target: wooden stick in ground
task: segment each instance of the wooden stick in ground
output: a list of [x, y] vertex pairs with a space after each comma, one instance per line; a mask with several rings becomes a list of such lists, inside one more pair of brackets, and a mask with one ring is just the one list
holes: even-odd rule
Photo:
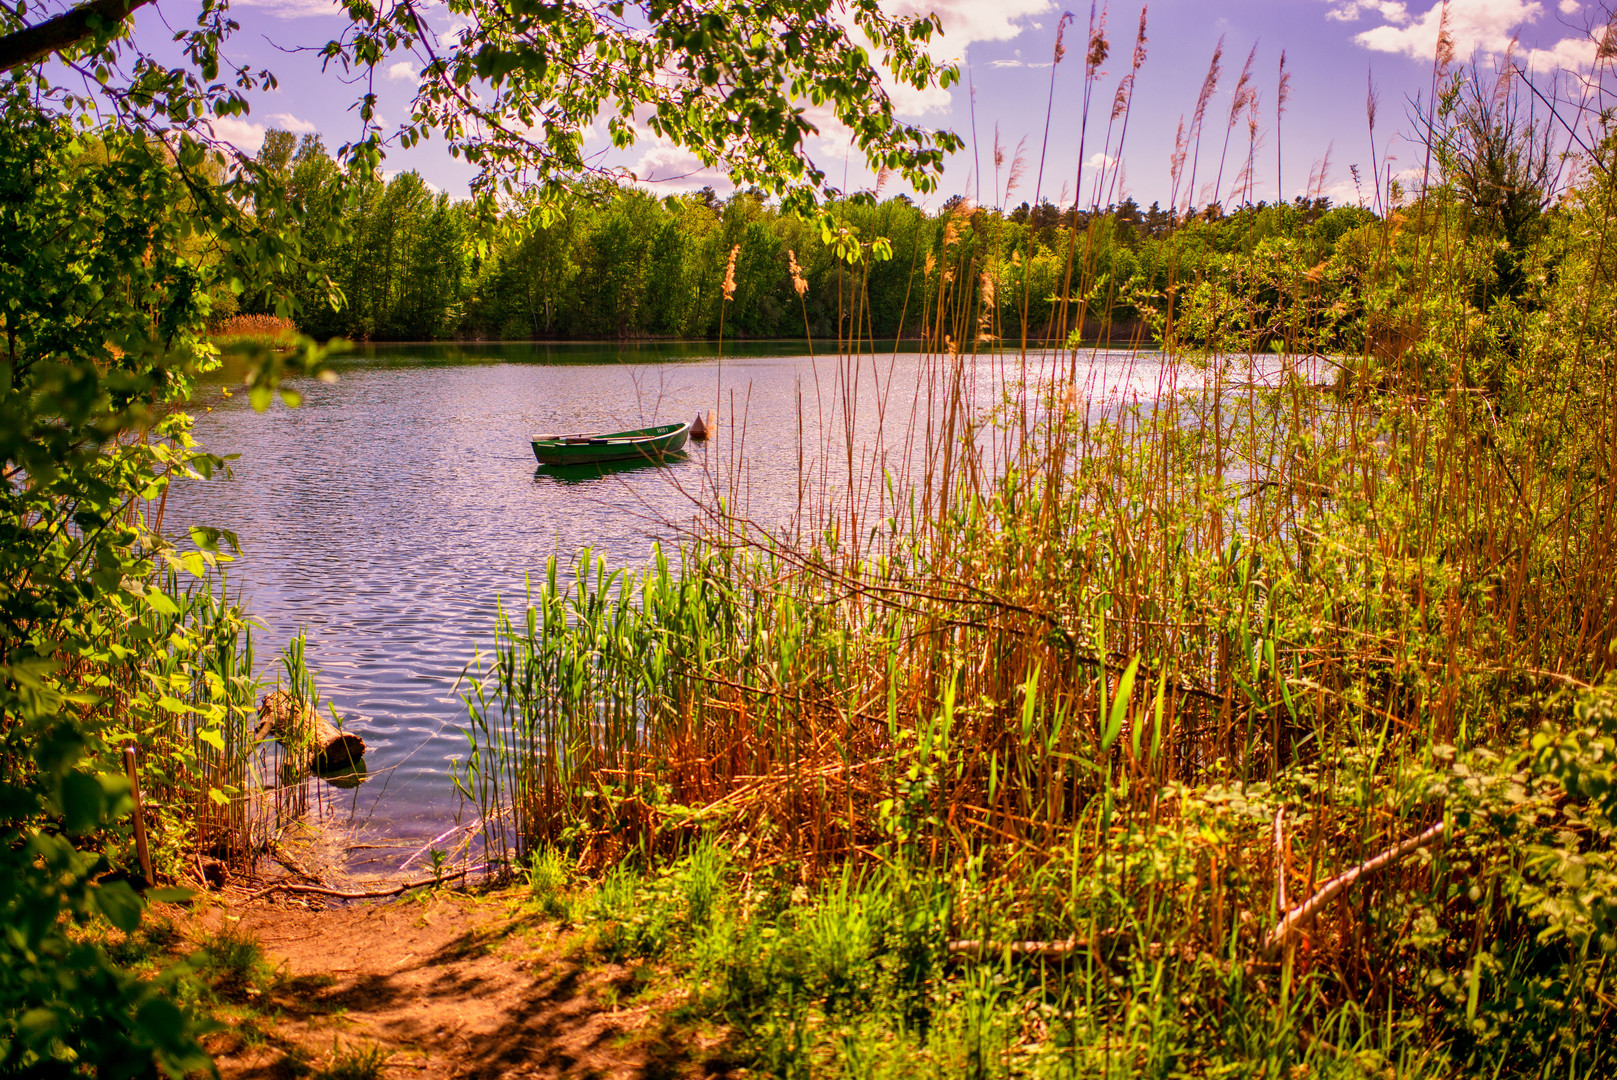
[[1384, 868], [1405, 856], [1437, 842], [1444, 833], [1445, 823], [1440, 821], [1419, 834], [1390, 847], [1362, 863], [1330, 879], [1303, 903], [1285, 914], [1265, 940], [1264, 953], [1269, 959], [1279, 955], [1296, 935], [1327, 905], [1363, 877]]
[[1273, 855], [1275, 863], [1277, 906], [1279, 911], [1286, 912], [1289, 907], [1286, 885], [1286, 867], [1284, 857], [1284, 806], [1276, 810], [1273, 829]]
[[138, 860], [145, 883], [149, 887], [155, 884], [149, 851], [137, 770], [136, 749], [132, 745], [126, 747], [124, 753], [126, 773], [131, 785], [131, 794], [134, 806], [133, 813], [133, 822]]

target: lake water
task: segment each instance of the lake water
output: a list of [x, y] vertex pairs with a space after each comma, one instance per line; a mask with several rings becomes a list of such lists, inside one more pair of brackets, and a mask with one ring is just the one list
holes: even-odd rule
[[[237, 531], [244, 553], [230, 568], [231, 581], [264, 628], [255, 638], [260, 669], [271, 671], [277, 651], [302, 627], [321, 693], [367, 741], [369, 779], [355, 790], [322, 787], [327, 808], [375, 844], [366, 873], [397, 868], [398, 855], [448, 827], [457, 806], [447, 766], [466, 749], [458, 681], [478, 647], [491, 641], [497, 601], [521, 607], [526, 575], [540, 575], [552, 554], [568, 563], [587, 546], [618, 567], [644, 564], [655, 540], [675, 541], [713, 494], [703, 481], [712, 469], [731, 477], [752, 521], [771, 527], [788, 522], [798, 505], [801, 460], [813, 478], [816, 438], [800, 457], [799, 430], [824, 423], [868, 452], [880, 409], [890, 430], [925, 412], [930, 368], [913, 353], [867, 355], [859, 365], [858, 395], [835, 358], [810, 359], [800, 343], [727, 346], [721, 361], [712, 345], [415, 345], [366, 348], [338, 358], [336, 382], [299, 381], [302, 406], [256, 412], [223, 381], [202, 388], [194, 404], [197, 440], [216, 454], [239, 454], [230, 478], [177, 485], [164, 524], [177, 537], [192, 523]], [[536, 467], [528, 439], [533, 432], [612, 430], [687, 419], [717, 409], [716, 438], [672, 466], [556, 474]], [[1107, 386], [1150, 397], [1160, 374], [1154, 358], [1102, 352], [1086, 359]], [[968, 381], [986, 396], [1007, 371], [1004, 358], [973, 359]], [[845, 402], [856, 421], [851, 428], [829, 423]], [[746, 469], [731, 472], [739, 450]]]

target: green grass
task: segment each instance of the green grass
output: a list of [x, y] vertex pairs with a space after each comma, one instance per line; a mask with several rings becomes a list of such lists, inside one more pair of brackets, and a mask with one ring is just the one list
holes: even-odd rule
[[315, 1080], [381, 1080], [394, 1054], [373, 1043], [343, 1044], [334, 1037], [330, 1063], [324, 1067], [315, 1070], [313, 1074]]
[[261, 994], [272, 984], [275, 974], [264, 953], [261, 943], [248, 930], [228, 921], [223, 926], [202, 936], [192, 962], [200, 976], [205, 979], [216, 993], [227, 1000], [237, 1001]]
[[1056, 959], [951, 950], [949, 926], [961, 885], [931, 872], [898, 867], [839, 877], [810, 889], [739, 873], [711, 842], [699, 842], [686, 856], [644, 873], [622, 868], [576, 895], [589, 952], [649, 974], [641, 996], [673, 1003], [676, 1028], [723, 1032], [713, 1057], [744, 1063], [761, 1075], [902, 1077], [915, 1075], [1068, 1077], [1284, 1076], [1399, 1077], [1474, 1075], [1475, 1061], [1433, 1042], [1426, 1021], [1412, 1015], [1388, 1020], [1354, 1000], [1333, 999], [1328, 974], [1289, 968], [1261, 973], [1213, 956], [1165, 954], [1125, 942]]

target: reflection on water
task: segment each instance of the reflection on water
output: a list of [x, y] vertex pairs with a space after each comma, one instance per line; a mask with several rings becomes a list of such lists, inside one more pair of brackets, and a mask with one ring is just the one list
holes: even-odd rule
[[[520, 607], [528, 575], [542, 573], [546, 559], [590, 548], [618, 567], [644, 565], [654, 540], [677, 538], [701, 509], [706, 468], [735, 470], [751, 521], [773, 528], [794, 514], [800, 490], [799, 432], [829, 422], [847, 402], [860, 421], [837, 433], [868, 442], [880, 412], [890, 429], [925, 415], [935, 391], [912, 353], [867, 356], [857, 364], [859, 392], [834, 358], [811, 360], [795, 345], [752, 344], [717, 361], [710, 345], [569, 346], [551, 345], [397, 346], [360, 350], [338, 358], [336, 383], [302, 383], [303, 406], [256, 412], [223, 382], [202, 389], [196, 403], [196, 437], [217, 454], [239, 454], [231, 478], [178, 485], [170, 497], [165, 525], [174, 537], [194, 523], [228, 527], [240, 534], [244, 552], [230, 576], [268, 632], [258, 635], [258, 664], [268, 671], [276, 651], [302, 626], [322, 693], [368, 743], [367, 778], [350, 789], [323, 788], [327, 812], [353, 816], [382, 839], [441, 834], [456, 805], [446, 766], [467, 747], [458, 729], [466, 714], [455, 687], [479, 643], [490, 639], [497, 601]], [[536, 469], [528, 437], [536, 431], [618, 430], [687, 419], [716, 411], [714, 439], [661, 466], [637, 462]], [[1162, 391], [1162, 370], [1152, 357], [1106, 352], [1089, 358], [1088, 392], [1153, 396]], [[969, 361], [983, 383], [1007, 378], [1007, 360], [990, 357]]]
[[690, 450], [684, 450], [662, 455], [660, 459], [627, 459], [607, 462], [555, 465], [541, 464], [535, 469], [534, 481], [541, 484], [549, 482], [570, 486], [586, 485], [630, 472], [689, 464], [691, 457]]

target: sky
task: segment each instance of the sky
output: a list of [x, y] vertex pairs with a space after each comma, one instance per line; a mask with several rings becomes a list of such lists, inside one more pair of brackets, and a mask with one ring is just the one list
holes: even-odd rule
[[[1425, 153], [1413, 140], [1412, 100], [1428, 93], [1441, 4], [1430, 0], [1149, 0], [1146, 45], [1115, 191], [1146, 204], [1171, 198], [1170, 160], [1180, 118], [1188, 122], [1215, 46], [1223, 39], [1222, 77], [1208, 111], [1197, 175], [1198, 204], [1211, 198], [1235, 85], [1250, 53], [1260, 132], [1252, 179], [1253, 200], [1304, 194], [1313, 186], [1338, 202], [1374, 202], [1371, 161], [1380, 160], [1394, 172], [1419, 177]], [[967, 147], [947, 161], [939, 191], [915, 199], [935, 209], [952, 194], [1007, 208], [1040, 197], [1070, 205], [1079, 182], [1087, 204], [1102, 156], [1101, 142], [1118, 78], [1126, 74], [1140, 12], [1138, 2], [1113, 0], [1105, 14], [1112, 55], [1097, 82], [1080, 157], [1084, 37], [1090, 10], [1075, 4], [1063, 62], [1056, 69], [1047, 148], [1043, 150], [1056, 28], [1066, 5], [1045, 0], [884, 0], [893, 12], [937, 11], [945, 33], [931, 47], [935, 57], [960, 63], [962, 80], [948, 90], [896, 95], [906, 120], [960, 134]], [[279, 89], [253, 95], [250, 117], [218, 121], [216, 134], [251, 152], [271, 127], [318, 133], [333, 147], [358, 135], [361, 126], [353, 104], [364, 89], [323, 70], [313, 51], [344, 26], [335, 0], [233, 0], [231, 11], [242, 27], [227, 47], [232, 58], [275, 71]], [[1476, 56], [1486, 72], [1497, 66], [1515, 38], [1517, 61], [1538, 74], [1589, 67], [1596, 50], [1589, 30], [1610, 18], [1610, 0], [1451, 0], [1450, 27], [1460, 59]], [[659, 193], [674, 194], [709, 184], [726, 193], [726, 179], [649, 135], [634, 147], [609, 158]], [[456, 197], [465, 195], [474, 170], [450, 157], [440, 139], [388, 153], [388, 171], [415, 169], [433, 186]], [[847, 136], [828, 123], [809, 147], [834, 184], [852, 191], [873, 187], [874, 177], [847, 154]], [[374, 77], [383, 120], [395, 122], [407, 116], [418, 64], [402, 53], [379, 65]], [[136, 40], [152, 45], [168, 38], [195, 10], [175, 0], [163, 0], [137, 13]], [[1248, 155], [1245, 112], [1231, 131], [1221, 187], [1227, 196]], [[1292, 79], [1277, 162], [1274, 107], [1281, 51]], [[1366, 113], [1366, 96], [1373, 86], [1378, 101], [1374, 153]], [[1007, 190], [1017, 145], [1024, 145], [1025, 167], [1017, 185]], [[992, 167], [995, 137], [1005, 149], [1005, 167]], [[447, 9], [429, 1], [447, 26]]]

